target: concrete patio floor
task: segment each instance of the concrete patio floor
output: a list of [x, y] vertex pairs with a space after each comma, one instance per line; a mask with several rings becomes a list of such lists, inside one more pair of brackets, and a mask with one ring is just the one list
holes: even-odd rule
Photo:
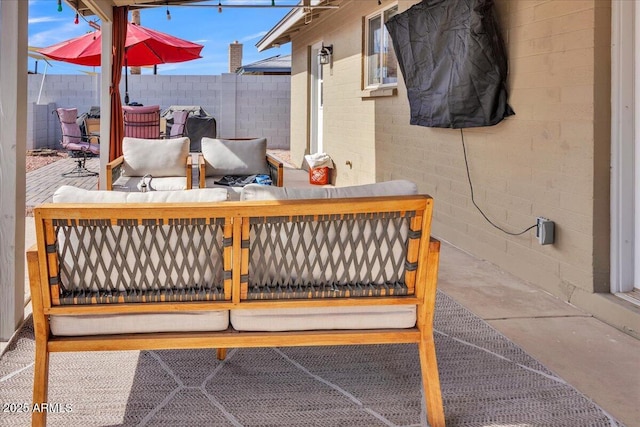
[[[440, 262], [439, 288], [511, 340], [628, 427], [640, 426], [640, 407], [637, 403], [640, 395], [640, 341], [600, 321], [592, 316], [530, 284], [499, 269], [494, 265], [472, 256], [444, 242]], [[62, 160], [27, 175], [27, 204], [38, 204], [47, 200], [57, 187], [64, 184], [95, 188], [96, 178], [72, 179], [61, 178], [59, 173], [74, 166], [67, 160]], [[299, 188], [310, 187], [307, 171], [285, 168], [284, 185]], [[35, 242], [33, 219], [28, 217], [26, 223], [26, 247]], [[90, 169], [97, 170], [97, 158], [86, 163]]]

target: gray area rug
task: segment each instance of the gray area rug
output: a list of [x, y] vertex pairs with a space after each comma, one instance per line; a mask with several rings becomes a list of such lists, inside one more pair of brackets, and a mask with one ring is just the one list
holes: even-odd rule
[[[417, 345], [394, 345], [245, 349], [230, 349], [226, 361], [216, 360], [215, 350], [187, 350], [70, 353], [53, 353], [50, 360], [49, 402], [55, 406], [48, 416], [49, 426], [427, 426], [422, 394]], [[621, 426], [612, 417], [488, 325], [445, 295], [439, 292], [435, 320], [437, 350], [447, 425], [454, 426], [555, 426]], [[0, 426], [25, 426], [30, 424], [30, 413], [23, 411], [30, 406], [33, 375], [34, 346], [32, 325], [29, 319], [7, 347], [0, 361]]]

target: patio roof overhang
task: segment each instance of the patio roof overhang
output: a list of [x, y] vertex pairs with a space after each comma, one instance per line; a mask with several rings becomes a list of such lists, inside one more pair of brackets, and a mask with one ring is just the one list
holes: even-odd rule
[[[313, 21], [318, 19], [322, 13], [331, 8], [337, 8], [341, 0], [301, 0], [298, 4], [292, 7], [285, 17], [278, 22], [256, 45], [259, 51], [263, 51], [267, 49], [291, 42], [291, 36]], [[151, 7], [184, 6], [202, 4], [208, 0], [64, 0], [82, 16], [90, 16], [94, 15], [106, 22], [111, 21], [112, 7], [127, 6], [131, 9], [141, 9]], [[233, 7], [233, 4], [228, 3], [222, 7]], [[243, 7], [251, 7], [251, 5], [244, 4]], [[286, 7], [284, 4], [279, 7]]]
[[155, 6], [180, 5], [191, 3], [200, 3], [206, 0], [173, 0], [169, 1], [165, 0], [65, 0], [65, 2], [73, 8], [80, 14], [84, 16], [96, 15], [105, 21], [105, 17], [110, 16], [110, 11], [111, 7], [128, 6], [131, 10]]
[[306, 10], [303, 6], [293, 9], [282, 19], [260, 40], [255, 44], [259, 52], [291, 42], [291, 36], [318, 18], [324, 12], [331, 9], [324, 9], [323, 6], [337, 6], [341, 0], [302, 0], [298, 5], [310, 7]]
[[247, 8], [256, 7], [272, 7], [293, 8], [292, 12], [299, 9], [301, 15], [306, 17], [307, 22], [319, 15], [319, 11], [323, 8], [333, 8], [338, 6], [331, 5], [336, 1], [326, 0], [301, 0], [297, 5], [287, 4], [279, 4], [276, 2], [272, 4], [262, 4], [258, 1], [250, 2], [234, 2], [230, 0], [216, 2], [211, 0], [65, 0], [66, 3], [80, 14], [84, 16], [90, 16], [95, 15], [108, 22], [111, 15], [111, 7], [128, 6], [130, 10], [141, 9], [152, 7], [181, 6], [187, 6], [191, 4], [194, 6], [215, 7], [222, 6], [223, 8], [232, 7], [243, 7]]

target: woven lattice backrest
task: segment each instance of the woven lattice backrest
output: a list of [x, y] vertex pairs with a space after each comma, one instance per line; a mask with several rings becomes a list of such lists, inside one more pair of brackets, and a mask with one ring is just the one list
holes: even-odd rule
[[60, 290], [60, 304], [81, 303], [88, 298], [94, 298], [99, 302], [206, 301], [223, 299], [223, 236], [221, 219], [210, 223], [204, 219], [192, 219], [167, 223], [161, 220], [119, 220], [114, 224], [109, 220], [53, 220], [57, 238], [56, 249], [58, 257], [58, 278]]
[[410, 222], [414, 212], [388, 212], [339, 215], [256, 218], [251, 218], [249, 248], [248, 299], [335, 297], [351, 296], [404, 295], [408, 293], [405, 281], [405, 272], [416, 267], [407, 262], [407, 251], [410, 239], [420, 238], [419, 234], [410, 231]]

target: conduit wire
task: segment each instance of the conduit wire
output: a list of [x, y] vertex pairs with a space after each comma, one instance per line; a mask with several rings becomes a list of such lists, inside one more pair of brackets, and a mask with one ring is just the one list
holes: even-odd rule
[[464, 138], [463, 129], [460, 129], [462, 145], [465, 163], [467, 176], [469, 184], [471, 195], [471, 200], [473, 204], [480, 213], [489, 224], [506, 234], [513, 236], [517, 236], [521, 235], [534, 228], [537, 227], [537, 223], [531, 226], [520, 232], [510, 232], [499, 226], [492, 221], [488, 217], [478, 205], [475, 201], [474, 192], [472, 181], [470, 175], [469, 166], [467, 156], [466, 148]]

